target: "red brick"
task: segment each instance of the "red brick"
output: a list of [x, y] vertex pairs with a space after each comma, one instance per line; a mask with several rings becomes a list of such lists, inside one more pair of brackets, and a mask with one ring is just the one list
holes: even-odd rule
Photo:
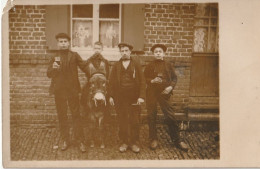
[[33, 50], [29, 50], [25, 49], [27, 50], [22, 50], [23, 55], [24, 54], [28, 54], [33, 53]]
[[28, 27], [35, 27], [37, 25], [34, 23], [25, 23], [25, 26]]
[[153, 27], [151, 26], [145, 26], [145, 29], [152, 30], [153, 30]]
[[15, 45], [25, 45], [26, 43], [26, 41], [15, 41]]
[[31, 5], [28, 5], [24, 6], [24, 9], [35, 9], [35, 6]]
[[147, 9], [146, 7], [145, 12], [153, 12], [153, 9]]
[[45, 34], [42, 32], [33, 32], [33, 34], [31, 35], [36, 36], [43, 36]]
[[165, 30], [165, 27], [160, 27], [156, 26], [155, 25], [154, 30]]
[[165, 9], [154, 9], [154, 12], [157, 13], [165, 13]]
[[18, 50], [10, 50], [10, 53], [20, 53], [22, 51]]
[[9, 18], [17, 18], [18, 16], [18, 14], [16, 14], [10, 13], [9, 16]]
[[30, 36], [31, 34], [31, 32], [20, 32], [20, 36]]
[[23, 27], [24, 25], [24, 23], [14, 23], [14, 26], [17, 27]]
[[159, 19], [157, 18], [148, 18], [148, 21], [157, 21]]
[[170, 39], [170, 36], [159, 36], [159, 38], [164, 39]]

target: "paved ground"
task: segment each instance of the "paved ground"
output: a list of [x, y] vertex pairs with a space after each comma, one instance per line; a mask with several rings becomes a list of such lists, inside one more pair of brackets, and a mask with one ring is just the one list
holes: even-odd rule
[[[11, 127], [11, 160], [118, 160], [123, 159], [140, 160], [177, 159], [219, 159], [219, 142], [214, 138], [219, 135], [219, 131], [183, 131], [181, 133], [186, 143], [190, 146], [190, 150], [186, 152], [181, 151], [173, 146], [169, 136], [166, 131], [167, 127], [161, 124], [157, 126], [159, 142], [159, 147], [155, 151], [148, 148], [148, 125], [141, 125], [140, 136], [141, 153], [136, 154], [129, 150], [125, 153], [120, 153], [118, 150], [118, 146], [119, 142], [117, 134], [117, 126], [109, 126], [107, 129], [106, 148], [102, 149], [97, 146], [91, 149], [89, 146], [89, 142], [85, 141], [88, 146], [88, 151], [85, 153], [81, 153], [77, 145], [75, 144], [69, 147], [66, 151], [62, 151], [58, 148], [61, 144], [60, 136], [57, 128], [53, 127], [48, 128], [16, 127]], [[85, 129], [86, 140], [89, 140], [88, 137], [88, 128]]]

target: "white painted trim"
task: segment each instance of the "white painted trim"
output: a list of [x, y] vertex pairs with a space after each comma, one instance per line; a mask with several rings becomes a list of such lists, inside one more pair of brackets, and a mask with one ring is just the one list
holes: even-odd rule
[[119, 7], [119, 42], [120, 44], [121, 40], [122, 34], [121, 36], [122, 30], [122, 5], [120, 2]]
[[41, 0], [15, 0], [14, 4], [17, 5], [51, 5], [64, 4], [62, 5], [69, 4], [100, 4], [123, 3], [131, 4], [144, 3], [207, 3], [214, 2], [216, 3], [222, 1], [220, 0], [155, 0], [157, 1], [153, 0], [117, 0], [43, 0], [45, 1]]
[[93, 4], [93, 40], [92, 44], [94, 47], [94, 43], [97, 41], [99, 41], [99, 4]]

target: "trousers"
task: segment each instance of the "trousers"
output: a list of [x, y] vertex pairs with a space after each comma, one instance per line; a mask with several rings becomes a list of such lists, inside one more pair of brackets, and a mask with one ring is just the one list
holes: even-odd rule
[[59, 123], [59, 127], [62, 139], [68, 141], [69, 141], [69, 136], [70, 138], [69, 131], [70, 127], [69, 127], [67, 111], [68, 107], [69, 107], [70, 110], [72, 115], [72, 125], [74, 133], [75, 139], [82, 142], [84, 141], [83, 128], [81, 121], [81, 118], [79, 108], [79, 98], [78, 94], [74, 93], [76, 94], [63, 95], [65, 94], [55, 94], [55, 101], [58, 118]]
[[140, 106], [136, 105], [131, 105], [137, 103], [138, 96], [134, 90], [135, 89], [120, 89], [120, 95], [116, 104], [117, 104], [118, 121], [119, 125], [119, 137], [120, 139], [123, 143], [132, 145], [133, 144], [137, 144], [139, 140], [139, 125], [140, 113], [141, 109]]
[[147, 88], [147, 96], [146, 103], [148, 116], [149, 134], [149, 138], [152, 140], [157, 139], [156, 121], [157, 113], [157, 103], [158, 103], [164, 115], [164, 119], [166, 124], [168, 127], [170, 136], [172, 141], [175, 142], [176, 140], [176, 142], [180, 141], [179, 130], [179, 128], [175, 117], [174, 112], [173, 106], [172, 106], [170, 101], [169, 101], [171, 94], [162, 94], [152, 88]]

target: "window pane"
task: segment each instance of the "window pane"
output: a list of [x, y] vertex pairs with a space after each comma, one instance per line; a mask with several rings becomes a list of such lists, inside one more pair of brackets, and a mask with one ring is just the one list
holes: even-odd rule
[[206, 51], [207, 47], [207, 36], [208, 32], [207, 28], [197, 28], [196, 30], [195, 28], [194, 37], [194, 52], [208, 52]]
[[196, 19], [195, 22], [195, 26], [205, 26], [209, 25], [209, 19]]
[[78, 20], [74, 20], [73, 23], [72, 34], [73, 32], [72, 39], [72, 46], [74, 47], [87, 48], [91, 48], [92, 44], [92, 37], [93, 39], [92, 33], [93, 35], [92, 26], [92, 21], [86, 21]]
[[212, 4], [211, 7], [211, 16], [217, 17], [218, 15], [218, 5], [216, 4]]
[[119, 4], [107, 4], [105, 5], [100, 5], [99, 12], [99, 17], [102, 18], [119, 18]]
[[217, 18], [212, 18], [211, 21], [211, 25], [216, 26], [217, 26]]
[[119, 42], [119, 22], [117, 21], [100, 21], [100, 32], [99, 37], [100, 35], [100, 40], [103, 44], [104, 46], [104, 48], [113, 48], [117, 47], [117, 46]]
[[209, 42], [208, 47], [208, 52], [217, 52], [216, 47], [216, 28], [210, 28]]
[[209, 10], [210, 12], [209, 8], [210, 9], [208, 4], [206, 4], [200, 3], [202, 4], [197, 4], [196, 7], [196, 16], [201, 16], [199, 17], [204, 16], [209, 16]]
[[73, 5], [73, 16], [71, 17], [78, 18], [92, 18], [93, 16], [93, 6], [92, 4], [90, 5]]

